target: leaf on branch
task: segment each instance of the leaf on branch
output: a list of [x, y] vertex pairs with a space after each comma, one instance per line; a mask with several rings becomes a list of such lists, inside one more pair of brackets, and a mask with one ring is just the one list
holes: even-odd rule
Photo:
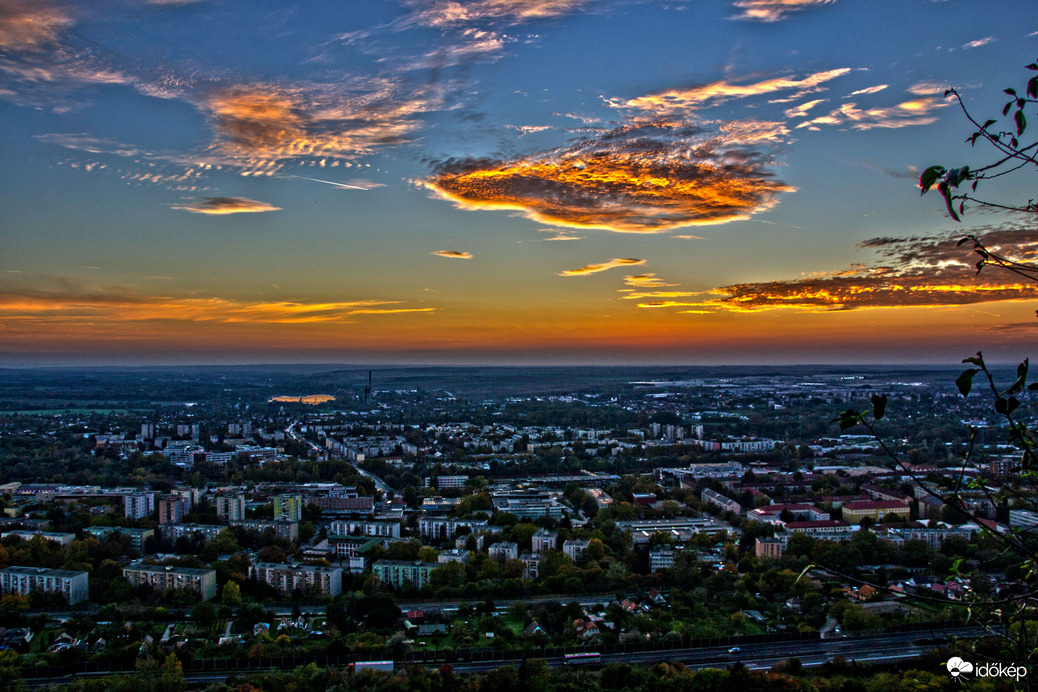
[[873, 408], [873, 418], [876, 420], [880, 420], [884, 415], [887, 402], [887, 397], [883, 395], [872, 395], [871, 400]]
[[1027, 95], [1032, 98], [1038, 98], [1038, 77], [1034, 77], [1029, 80], [1027, 87]]
[[1016, 123], [1017, 135], [1021, 135], [1024, 131], [1026, 127], [1026, 119], [1023, 110], [1021, 109], [1014, 114], [1014, 118]]
[[970, 357], [963, 359], [962, 363], [970, 363], [978, 366], [983, 368], [983, 362], [982, 355], [979, 351], [976, 356]]
[[941, 181], [938, 185], [938, 189], [945, 201], [947, 210], [950, 216], [956, 221], [960, 221], [959, 217], [956, 213], [952, 205], [952, 201], [953, 197], [950, 193], [949, 187], [947, 181]]
[[837, 422], [841, 430], [846, 430], [859, 424], [860, 420], [860, 415], [855, 409], [848, 409], [842, 413], [835, 419], [831, 422]]
[[940, 178], [946, 173], [946, 169], [941, 166], [932, 166], [923, 171], [920, 177], [919, 186], [921, 190], [921, 194], [925, 194], [933, 185]]
[[995, 124], [997, 121], [994, 119], [988, 119], [981, 128], [982, 131], [987, 129], [990, 125]]
[[1029, 366], [1029, 359], [1025, 359], [1025, 361], [1018, 365], [1017, 374], [1017, 378], [1015, 381], [1005, 392], [1010, 394], [1019, 392], [1024, 390]]
[[972, 387], [974, 376], [980, 371], [976, 369], [967, 369], [957, 378], [956, 385], [962, 396], [968, 397]]
[[997, 413], [1004, 415], [1010, 415], [1019, 405], [1019, 401], [1013, 397], [1007, 398], [999, 397], [996, 401], [994, 407]]

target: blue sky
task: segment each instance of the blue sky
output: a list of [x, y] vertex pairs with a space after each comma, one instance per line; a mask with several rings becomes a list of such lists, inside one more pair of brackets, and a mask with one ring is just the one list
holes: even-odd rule
[[[936, 194], [921, 198], [915, 184], [922, 167], [990, 162], [992, 152], [962, 143], [973, 130], [945, 89], [954, 85], [977, 118], [997, 117], [1009, 86], [1022, 87], [1038, 51], [1038, 12], [1032, 2], [822, 1], [409, 0], [319, 3], [189, 1], [49, 3], [0, 0], [0, 219], [0, 364], [140, 362], [952, 362], [981, 348], [999, 358], [1022, 358], [1034, 342], [1034, 289], [989, 269], [974, 278], [969, 253], [953, 249], [962, 233], [982, 233], [1005, 252], [1026, 260], [1038, 243], [1038, 232], [1027, 216], [972, 211], [959, 225], [947, 217]], [[988, 185], [992, 198], [1017, 202], [1029, 196], [1027, 172]]]

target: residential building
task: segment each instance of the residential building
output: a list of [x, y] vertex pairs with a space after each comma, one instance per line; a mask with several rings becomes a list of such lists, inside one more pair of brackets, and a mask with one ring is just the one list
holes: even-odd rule
[[134, 519], [138, 519], [147, 517], [151, 515], [155, 508], [155, 497], [154, 493], [131, 493], [123, 496], [124, 504], [124, 516]]
[[215, 496], [215, 504], [217, 516], [229, 522], [234, 521], [241, 521], [246, 519], [245, 510], [246, 506], [245, 495], [242, 493], [221, 494]]
[[185, 508], [183, 499], [180, 495], [172, 494], [158, 496], [158, 502], [159, 524], [182, 523]]
[[470, 534], [487, 529], [489, 522], [485, 519], [458, 519], [450, 517], [423, 514], [419, 519], [419, 533], [424, 538], [444, 539], [448, 540], [455, 537], [461, 529], [467, 529]]
[[684, 546], [680, 545], [676, 546], [671, 546], [666, 544], [662, 544], [652, 548], [649, 552], [651, 573], [655, 573], [662, 569], [669, 569], [674, 568], [676, 557], [679, 553], [684, 550]]
[[267, 531], [271, 531], [279, 538], [291, 541], [298, 541], [298, 522], [254, 520], [242, 520], [244, 521], [231, 522], [230, 526], [239, 527], [247, 531], [262, 533]]
[[329, 535], [346, 536], [350, 535], [373, 536], [383, 538], [399, 538], [401, 534], [400, 522], [395, 520], [361, 519], [342, 519], [331, 522]]
[[84, 528], [84, 533], [88, 534], [100, 539], [113, 534], [118, 534], [128, 536], [130, 540], [130, 546], [137, 554], [141, 555], [145, 554], [145, 546], [147, 539], [153, 537], [156, 532], [152, 529], [147, 529], [104, 526], [93, 526]]
[[453, 476], [448, 476], [428, 477], [424, 479], [424, 486], [427, 488], [431, 487], [439, 489], [456, 488], [463, 488], [469, 479], [469, 475], [457, 475]]
[[0, 592], [7, 594], [29, 595], [34, 592], [55, 592], [61, 594], [71, 606], [89, 598], [88, 572], [19, 566], [12, 566], [0, 570]]
[[852, 502], [843, 504], [841, 510], [843, 519], [852, 524], [859, 524], [867, 517], [877, 523], [884, 521], [908, 521], [910, 517], [910, 506], [898, 500], [878, 500], [880, 501]]
[[134, 589], [148, 584], [156, 591], [163, 591], [169, 589], [189, 589], [199, 594], [203, 600], [208, 600], [217, 594], [216, 571], [211, 569], [180, 567], [169, 565], [150, 565], [139, 562], [135, 562], [123, 568], [123, 575]]
[[441, 551], [436, 559], [439, 564], [446, 564], [450, 562], [460, 562], [465, 565], [468, 562], [470, 554], [468, 550], [457, 548], [449, 550]]
[[549, 549], [555, 549], [557, 546], [558, 535], [556, 531], [542, 528], [535, 533], [532, 537], [532, 552], [540, 554]]
[[571, 558], [575, 562], [579, 561], [580, 557], [587, 548], [590, 541], [578, 539], [572, 539], [564, 542], [563, 547], [563, 552]]
[[539, 564], [541, 560], [541, 555], [532, 553], [524, 553], [517, 558], [524, 564], [523, 575], [523, 579], [534, 579], [538, 578], [539, 570]]
[[757, 558], [779, 559], [785, 551], [785, 542], [776, 538], [769, 538], [757, 538], [755, 544], [755, 553]]
[[249, 574], [258, 581], [270, 585], [283, 595], [288, 595], [294, 592], [304, 593], [315, 590], [323, 595], [334, 596], [342, 593], [342, 568], [335, 567], [292, 564], [268, 563], [261, 562], [253, 565]]
[[730, 511], [736, 514], [740, 514], [742, 510], [741, 504], [715, 491], [705, 487], [701, 492], [701, 497], [704, 502], [715, 505], [723, 511]]
[[163, 537], [175, 542], [182, 537], [192, 538], [195, 534], [200, 534], [205, 542], [215, 539], [223, 530], [228, 529], [228, 526], [222, 525], [199, 524], [195, 523], [165, 524], [160, 530]]
[[514, 542], [497, 542], [489, 546], [488, 550], [488, 554], [490, 558], [502, 561], [510, 559], [518, 559], [518, 544]]
[[17, 537], [27, 541], [39, 536], [45, 540], [64, 546], [71, 544], [75, 540], [76, 535], [72, 533], [49, 532], [43, 531], [34, 531], [14, 530], [0, 533], [0, 539], [5, 539], [11, 537]]
[[399, 588], [406, 582], [411, 582], [417, 589], [428, 583], [432, 570], [440, 566], [438, 563], [429, 563], [416, 561], [378, 560], [372, 566], [373, 575], [388, 585], [393, 588]]
[[303, 504], [301, 495], [295, 494], [280, 494], [274, 497], [273, 504], [273, 517], [275, 521], [279, 521], [298, 522], [302, 520], [302, 510]]

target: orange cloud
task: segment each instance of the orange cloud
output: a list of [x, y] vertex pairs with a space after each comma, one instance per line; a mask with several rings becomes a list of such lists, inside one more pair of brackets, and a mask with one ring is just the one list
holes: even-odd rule
[[795, 90], [800, 94], [816, 90], [824, 83], [851, 72], [850, 68], [841, 68], [812, 74], [802, 79], [784, 78], [774, 78], [748, 84], [736, 84], [723, 80], [685, 89], [673, 89], [624, 101], [613, 99], [607, 100], [607, 104], [615, 108], [637, 110], [657, 117], [693, 111], [708, 105], [714, 105], [733, 99], [764, 95], [781, 91]]
[[737, 130], [709, 138], [698, 128], [671, 122], [651, 122], [618, 127], [555, 150], [511, 160], [472, 159], [448, 160], [435, 167], [433, 175], [420, 184], [463, 209], [514, 209], [541, 223], [582, 228], [599, 228], [618, 232], [654, 233], [690, 225], [725, 223], [773, 208], [780, 193], [794, 189], [775, 179], [767, 169], [771, 158], [740, 143]]
[[377, 148], [405, 142], [418, 126], [415, 116], [431, 106], [420, 93], [398, 98], [394, 94], [396, 84], [377, 80], [373, 84], [358, 87], [354, 94], [338, 86], [316, 85], [289, 87], [269, 85], [236, 86], [209, 94], [202, 105], [210, 115], [218, 137], [217, 148], [246, 169], [245, 174], [269, 175], [276, 172], [289, 160], [304, 158], [350, 159], [373, 151]]
[[[750, 312], [786, 308], [812, 312], [854, 309], [965, 305], [1005, 301], [1032, 301], [1038, 299], [1038, 285], [1020, 280], [1013, 274], [991, 267], [978, 274], [968, 249], [957, 246], [958, 236], [921, 236], [905, 238], [874, 238], [861, 245], [878, 253], [879, 261], [867, 264], [857, 264], [841, 271], [818, 274], [798, 279], [736, 284], [720, 287], [709, 292], [713, 297], [697, 303], [675, 303], [659, 302], [638, 307], [695, 307], [711, 311]], [[981, 240], [991, 251], [1017, 261], [1024, 261], [1038, 250], [1038, 230], [1000, 228], [981, 234]]]
[[640, 265], [645, 264], [647, 260], [628, 258], [615, 258], [606, 262], [597, 264], [590, 264], [576, 269], [563, 271], [558, 273], [559, 276], [583, 276], [604, 271], [621, 266]]
[[72, 24], [71, 19], [60, 10], [37, 2], [24, 2], [20, 0], [0, 0], [0, 49], [12, 51], [33, 49], [46, 44], [56, 42], [61, 31]]
[[733, 19], [766, 22], [774, 22], [782, 20], [789, 14], [793, 12], [832, 3], [836, 0], [737, 0], [732, 4], [741, 10], [741, 14], [732, 17]]
[[431, 254], [442, 257], [456, 259], [472, 259], [473, 255], [468, 252], [453, 250], [440, 250], [431, 252]]
[[434, 312], [436, 307], [407, 307], [395, 300], [365, 300], [341, 302], [246, 301], [235, 299], [155, 296], [142, 295], [122, 287], [88, 287], [67, 279], [48, 280], [39, 285], [30, 285], [30, 278], [17, 282], [0, 282], [0, 323], [59, 324], [68, 326], [123, 322], [154, 322], [272, 324], [348, 323], [353, 316], [414, 312]]
[[239, 197], [209, 197], [196, 202], [173, 206], [172, 208], [196, 213], [212, 215], [223, 215], [241, 213], [250, 213], [276, 211], [281, 209], [267, 203]]
[[414, 20], [421, 25], [445, 28], [460, 24], [468, 24], [491, 20], [500, 20], [514, 23], [554, 17], [573, 12], [587, 4], [588, 0], [467, 0], [463, 2], [459, 0], [413, 0], [411, 4], [419, 8]]
[[675, 286], [675, 284], [666, 283], [661, 279], [657, 277], [655, 273], [648, 273], [639, 275], [629, 275], [624, 277], [625, 284], [632, 287], [641, 288], [654, 288]]

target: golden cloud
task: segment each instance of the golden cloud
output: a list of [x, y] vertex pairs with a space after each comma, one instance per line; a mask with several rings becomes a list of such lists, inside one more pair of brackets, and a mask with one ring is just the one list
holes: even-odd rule
[[647, 260], [630, 258], [615, 258], [606, 262], [597, 264], [590, 264], [576, 269], [563, 271], [558, 273], [559, 276], [583, 276], [595, 273], [606, 271], [610, 269], [623, 266], [640, 265], [645, 264]]
[[351, 159], [379, 148], [404, 142], [419, 125], [414, 116], [430, 107], [429, 102], [420, 93], [397, 99], [395, 83], [375, 80], [351, 93], [344, 87], [314, 85], [289, 88], [271, 85], [237, 86], [210, 93], [202, 106], [209, 114], [218, 137], [217, 148], [238, 164], [246, 167], [246, 174], [273, 174], [288, 160], [307, 158]]
[[832, 3], [836, 0], [737, 0], [732, 4], [741, 10], [741, 14], [734, 16], [733, 19], [766, 22], [774, 22], [782, 20], [789, 14], [793, 12]]
[[415, 0], [411, 3], [419, 10], [413, 21], [423, 25], [443, 28], [463, 24], [492, 20], [500, 20], [514, 23], [554, 17], [573, 12], [587, 4], [587, 0]]
[[318, 323], [348, 323], [353, 316], [415, 312], [433, 312], [436, 308], [403, 307], [400, 300], [367, 300], [343, 302], [312, 303], [283, 301], [246, 301], [218, 298], [185, 298], [141, 295], [120, 287], [86, 288], [64, 279], [40, 288], [6, 282], [0, 284], [0, 321], [10, 323], [24, 322], [29, 323], [93, 324], [97, 321], [122, 322], [166, 321], [196, 323], [293, 324]]
[[725, 223], [773, 208], [779, 194], [794, 189], [775, 179], [767, 169], [771, 158], [740, 143], [737, 131], [707, 138], [698, 128], [671, 122], [652, 122], [618, 127], [562, 148], [512, 160], [471, 159], [449, 160], [435, 167], [433, 175], [420, 184], [463, 209], [514, 209], [537, 221], [554, 225], [637, 233], [654, 233], [690, 225]]
[[0, 0], [0, 49], [16, 51], [36, 48], [46, 44], [56, 42], [61, 31], [72, 24], [71, 19], [59, 9], [36, 2], [25, 2], [21, 0]]
[[657, 288], [674, 286], [675, 284], [666, 283], [661, 279], [657, 277], [655, 273], [648, 273], [639, 275], [628, 275], [624, 277], [624, 283], [628, 286], [639, 288]]
[[468, 252], [453, 250], [440, 250], [431, 252], [431, 254], [442, 257], [456, 259], [472, 259], [473, 255]]
[[824, 83], [851, 72], [849, 67], [813, 73], [802, 79], [786, 78], [774, 78], [747, 84], [736, 84], [723, 80], [685, 89], [673, 89], [624, 101], [616, 99], [606, 100], [609, 106], [620, 109], [632, 109], [658, 117], [693, 111], [708, 105], [715, 105], [729, 100], [763, 95], [782, 91], [795, 90], [800, 94], [816, 90]]
[[172, 206], [173, 209], [188, 211], [194, 213], [213, 215], [223, 215], [241, 213], [250, 213], [276, 211], [281, 209], [267, 203], [239, 197], [208, 197], [196, 202]]
[[[905, 238], [874, 238], [861, 245], [878, 253], [879, 262], [853, 265], [844, 270], [814, 275], [799, 279], [736, 284], [721, 287], [708, 292], [714, 297], [695, 303], [658, 302], [638, 307], [694, 307], [709, 311], [752, 312], [783, 308], [817, 312], [878, 308], [965, 305], [1003, 301], [1029, 301], [1038, 299], [1038, 284], [1020, 280], [1015, 275], [991, 266], [978, 273], [967, 248], [957, 246], [958, 236], [922, 236]], [[1038, 251], [1038, 230], [1001, 228], [982, 233], [981, 240], [990, 250], [1017, 261], [1026, 261]]]

